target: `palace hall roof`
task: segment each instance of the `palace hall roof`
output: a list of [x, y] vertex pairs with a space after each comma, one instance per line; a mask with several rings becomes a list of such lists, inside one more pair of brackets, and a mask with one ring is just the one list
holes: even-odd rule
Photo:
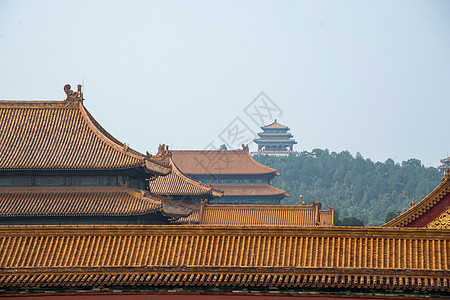
[[450, 254], [450, 231], [431, 229], [357, 228], [322, 227], [318, 228], [282, 227], [271, 226], [263, 227], [197, 226], [181, 225], [177, 226], [0, 226], [0, 288], [6, 291], [40, 291], [74, 289], [88, 290], [110, 288], [132, 290], [159, 288], [177, 289], [194, 288], [205, 289], [209, 287], [222, 291], [239, 288], [247, 291], [272, 288], [281, 293], [288, 291], [306, 289], [317, 292], [329, 288], [361, 292], [381, 289], [385, 291], [420, 292], [427, 294], [450, 292]]
[[132, 216], [148, 214], [156, 212], [164, 213], [170, 216], [169, 210], [172, 211], [173, 216], [188, 216], [192, 211], [186, 207], [182, 208], [178, 208], [178, 213], [173, 213], [173, 209], [168, 209], [167, 206], [173, 206], [172, 202], [168, 203], [169, 200], [146, 192], [124, 187], [67, 187], [63, 188], [57, 187], [22, 187], [18, 188], [0, 188], [0, 218], [37, 217], [52, 217], [57, 216], [61, 217], [74, 216]]
[[173, 162], [169, 155], [171, 171], [168, 175], [164, 176], [160, 176], [153, 180], [149, 182], [149, 190], [153, 193], [158, 195], [167, 196], [195, 196], [201, 198], [213, 198], [220, 197], [224, 194], [221, 190], [214, 188], [210, 185], [204, 184], [200, 182], [190, 178], [181, 172], [176, 166]]
[[383, 227], [418, 227], [435, 228], [450, 229], [450, 172], [448, 168], [445, 175], [442, 179], [441, 184], [422, 200], [397, 217], [383, 225]]
[[[334, 211], [331, 207], [328, 211], [318, 209], [318, 205], [226, 205], [206, 205], [197, 207], [192, 214], [187, 217], [178, 219], [173, 223], [182, 224], [197, 224], [241, 226], [300, 226], [304, 227], [319, 226], [334, 226], [334, 220], [328, 216], [332, 216]], [[327, 215], [322, 219], [322, 214]]]
[[158, 156], [143, 155], [117, 140], [99, 125], [83, 105], [83, 97], [80, 84], [77, 92], [70, 90], [70, 85], [65, 85], [65, 91], [68, 97], [63, 101], [0, 101], [0, 170], [105, 170], [139, 168], [149, 173], [156, 174], [166, 174], [170, 172], [170, 167]]
[[280, 172], [275, 169], [261, 164], [255, 161], [250, 154], [247, 147], [242, 147], [245, 149], [239, 150], [172, 150], [172, 158], [176, 166], [184, 173], [190, 175], [272, 175], [270, 176], [280, 175]]
[[275, 196], [279, 195], [285, 197], [291, 197], [290, 193], [265, 183], [229, 183], [231, 184], [226, 183], [222, 184], [223, 183], [214, 183], [213, 185], [214, 187], [224, 191], [225, 196]]

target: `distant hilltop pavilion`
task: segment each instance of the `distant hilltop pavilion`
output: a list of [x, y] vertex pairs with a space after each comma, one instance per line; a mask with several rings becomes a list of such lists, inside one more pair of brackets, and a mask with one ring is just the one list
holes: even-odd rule
[[443, 164], [439, 166], [438, 165], [438, 170], [439, 169], [442, 176], [443, 178], [445, 175], [445, 173], [448, 168], [450, 168], [450, 156], [446, 158], [445, 158], [440, 161]]
[[284, 125], [279, 124], [275, 118], [275, 121], [268, 125], [260, 127], [264, 131], [257, 134], [260, 138], [253, 140], [258, 146], [258, 151], [251, 154], [256, 155], [262, 155], [283, 156], [287, 156], [291, 154], [297, 156], [298, 152], [293, 150], [293, 145], [298, 143], [293, 139], [293, 135], [289, 132], [290, 128]]

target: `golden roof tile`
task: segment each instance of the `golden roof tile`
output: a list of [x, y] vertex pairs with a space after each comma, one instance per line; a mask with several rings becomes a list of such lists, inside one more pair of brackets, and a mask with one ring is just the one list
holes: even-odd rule
[[158, 177], [156, 179], [149, 182], [149, 189], [152, 193], [164, 196], [194, 196], [199, 197], [199, 199], [207, 198], [211, 199], [223, 196], [223, 191], [190, 178], [181, 172], [176, 166], [171, 158], [170, 159], [171, 172], [167, 175]]
[[38, 187], [34, 188], [0, 188], [0, 218], [11, 218], [37, 216], [114, 216], [139, 215], [162, 211], [163, 199], [157, 196], [127, 188], [115, 187], [87, 187], [43, 188]]
[[190, 216], [173, 221], [177, 224], [192, 224], [215, 225], [246, 226], [299, 226], [303, 227], [320, 226], [334, 226], [334, 209], [324, 210], [319, 210], [317, 204], [309, 205], [221, 205], [213, 204], [211, 205], [204, 205], [194, 208], [194, 212]]
[[450, 292], [449, 260], [450, 230], [375, 228], [309, 228], [272, 226], [262, 227], [198, 226], [181, 225], [177, 226], [0, 226], [0, 287], [10, 289], [17, 285], [24, 287], [40, 288], [50, 286], [62, 288], [66, 286], [90, 288], [107, 287], [141, 287], [172, 286], [177, 287], [194, 286], [199, 287], [210, 286], [218, 288], [233, 285], [244, 287], [277, 287], [281, 292], [287, 288], [307, 288], [318, 291], [323, 288], [384, 289], [400, 289], [408, 291]]
[[248, 151], [248, 146], [241, 150], [172, 150], [172, 158], [176, 166], [184, 173], [190, 175], [267, 175], [272, 177], [280, 175], [279, 171], [259, 163], [254, 160]]
[[93, 170], [106, 169], [124, 169], [141, 167], [148, 172], [155, 174], [166, 174], [171, 171], [168, 166], [158, 162], [158, 158], [146, 156], [130, 148], [113, 137], [97, 123], [84, 106], [80, 86], [78, 93], [70, 90], [70, 85], [66, 85], [65, 89], [68, 96], [65, 101], [0, 101], [0, 170], [52, 170], [85, 169]]

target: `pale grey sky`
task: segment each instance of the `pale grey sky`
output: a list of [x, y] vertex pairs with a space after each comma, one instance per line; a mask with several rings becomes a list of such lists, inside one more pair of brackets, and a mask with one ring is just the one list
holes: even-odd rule
[[[411, 158], [419, 158], [426, 166], [437, 166], [450, 149], [448, 134], [450, 103], [450, 1], [145, 1], [0, 1], [0, 99], [64, 99], [63, 85], [69, 82], [75, 90], [77, 84], [84, 81], [85, 105], [102, 126], [121, 141], [142, 152], [155, 152], [159, 143], [169, 144], [175, 149], [202, 149], [212, 142], [218, 146], [229, 129], [247, 128], [254, 131], [259, 128], [243, 110], [263, 91], [281, 110], [280, 123], [288, 125], [297, 141], [296, 150], [311, 150], [316, 147], [338, 152], [348, 150], [353, 154], [359, 151], [365, 158], [381, 161], [391, 158], [398, 162]], [[238, 138], [250, 137], [244, 131]], [[259, 107], [257, 101], [250, 108]]]

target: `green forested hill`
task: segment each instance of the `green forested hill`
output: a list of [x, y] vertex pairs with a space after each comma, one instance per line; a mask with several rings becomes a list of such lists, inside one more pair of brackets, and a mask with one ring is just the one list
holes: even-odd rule
[[313, 152], [317, 153], [317, 158], [307, 157], [304, 153], [297, 157], [254, 156], [254, 158], [259, 162], [277, 169], [281, 172], [281, 176], [274, 178], [270, 183], [289, 192], [293, 195], [283, 200], [282, 204], [293, 204], [298, 201], [299, 195], [303, 195], [303, 199], [308, 205], [312, 199], [321, 203], [325, 210], [329, 204], [337, 210], [340, 219], [354, 217], [363, 221], [366, 226], [378, 226], [385, 222], [386, 215], [390, 212], [403, 212], [408, 208], [411, 200], [415, 199], [416, 203], [438, 186], [441, 177], [437, 168], [424, 167], [418, 159], [410, 159], [399, 164], [390, 159], [383, 162], [374, 162], [369, 159], [365, 159], [358, 153], [355, 158], [347, 151], [336, 153], [314, 148]]

